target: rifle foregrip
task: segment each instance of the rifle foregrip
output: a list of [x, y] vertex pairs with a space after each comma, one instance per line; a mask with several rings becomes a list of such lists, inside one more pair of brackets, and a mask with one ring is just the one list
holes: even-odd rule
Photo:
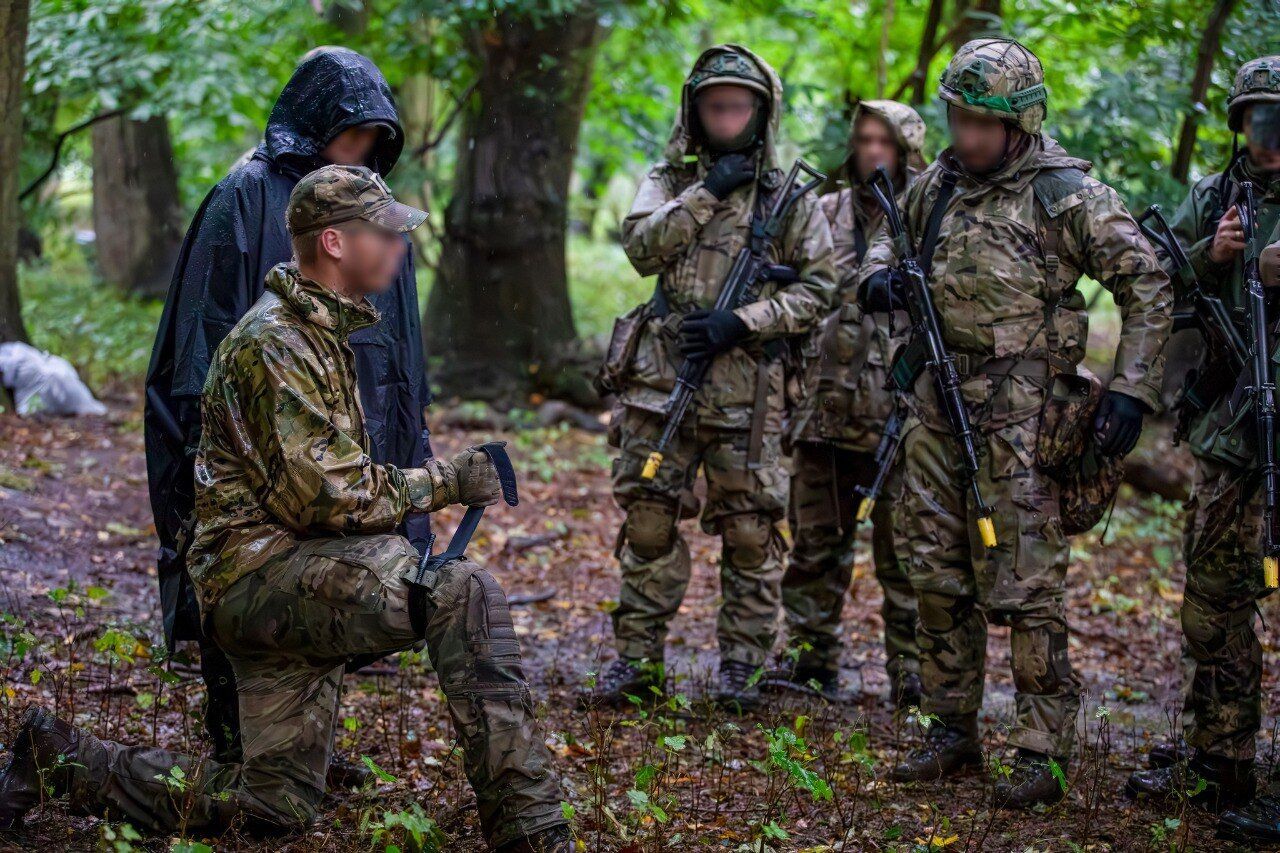
[[643, 467], [641, 474], [642, 479], [649, 481], [653, 480], [656, 476], [661, 466], [664, 457], [661, 452], [655, 450], [650, 453]]

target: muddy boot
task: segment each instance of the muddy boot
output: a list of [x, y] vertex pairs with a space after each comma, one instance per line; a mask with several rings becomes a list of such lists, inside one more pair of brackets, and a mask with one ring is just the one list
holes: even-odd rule
[[759, 682], [760, 691], [769, 694], [793, 693], [811, 697], [820, 697], [832, 702], [839, 701], [839, 675], [838, 671], [820, 667], [801, 665], [797, 663], [786, 662], [766, 672]]
[[1157, 744], [1150, 751], [1148, 755], [1148, 766], [1152, 768], [1167, 767], [1176, 763], [1185, 761], [1190, 758], [1191, 753], [1184, 739], [1180, 737]]
[[895, 709], [900, 711], [920, 706], [922, 699], [922, 684], [919, 674], [912, 671], [898, 670], [891, 674], [891, 693], [890, 697]]
[[936, 781], [952, 774], [966, 766], [982, 762], [980, 746], [970, 727], [955, 727], [943, 724], [936, 724], [929, 729], [922, 744], [912, 749], [903, 760], [891, 769], [890, 778], [897, 782]]
[[569, 853], [573, 850], [571, 835], [567, 826], [559, 825], [538, 832], [536, 835], [507, 844], [498, 849], [496, 853]]
[[1197, 752], [1190, 761], [1177, 763], [1164, 767], [1139, 770], [1132, 773], [1125, 785], [1125, 792], [1129, 797], [1173, 801], [1185, 797], [1192, 803], [1213, 811], [1251, 801], [1257, 791], [1252, 761], [1239, 762], [1205, 755]]
[[329, 790], [338, 790], [359, 789], [373, 782], [373, 773], [367, 766], [351, 761], [348, 757], [335, 755], [329, 764], [326, 775], [326, 785]]
[[620, 659], [610, 662], [598, 676], [594, 685], [579, 692], [577, 704], [579, 708], [584, 710], [599, 706], [610, 707], [624, 707], [632, 703], [628, 696], [635, 696], [648, 704], [654, 697], [653, 689], [662, 690], [661, 665], [638, 660]]
[[1252, 847], [1263, 845], [1280, 845], [1280, 796], [1268, 790], [1246, 805], [1236, 805], [1222, 812], [1217, 825], [1217, 838], [1229, 840]]
[[13, 744], [11, 760], [0, 776], [0, 829], [9, 829], [21, 823], [22, 817], [42, 801], [42, 796], [56, 797], [68, 792], [72, 770], [71, 764], [75, 759], [80, 741], [80, 733], [73, 727], [39, 708], [32, 708], [27, 711]]
[[1019, 749], [1016, 760], [1008, 775], [996, 781], [995, 792], [997, 807], [1025, 809], [1038, 805], [1051, 805], [1061, 800], [1065, 793], [1064, 782], [1060, 781], [1059, 774], [1065, 774], [1065, 762], [1058, 762], [1058, 773], [1055, 773], [1049, 756], [1028, 750]]
[[728, 711], [740, 714], [747, 713], [757, 708], [761, 702], [762, 696], [756, 677], [759, 667], [736, 661], [725, 661], [720, 664], [718, 681], [714, 696], [715, 703]]

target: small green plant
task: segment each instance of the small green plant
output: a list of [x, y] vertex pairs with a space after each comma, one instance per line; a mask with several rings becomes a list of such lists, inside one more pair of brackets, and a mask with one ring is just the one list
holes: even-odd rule
[[433, 853], [443, 850], [448, 838], [434, 820], [428, 816], [419, 804], [413, 802], [408, 808], [395, 812], [385, 811], [380, 820], [374, 821], [367, 813], [362, 821], [362, 831], [370, 833], [373, 847], [381, 845], [384, 853]]

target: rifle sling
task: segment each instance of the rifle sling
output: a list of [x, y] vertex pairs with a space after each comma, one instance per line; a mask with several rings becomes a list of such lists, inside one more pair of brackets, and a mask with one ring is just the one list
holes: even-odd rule
[[942, 221], [948, 204], [957, 184], [957, 174], [944, 169], [938, 192], [925, 227], [918, 259], [926, 278], [930, 275], [932, 262]]

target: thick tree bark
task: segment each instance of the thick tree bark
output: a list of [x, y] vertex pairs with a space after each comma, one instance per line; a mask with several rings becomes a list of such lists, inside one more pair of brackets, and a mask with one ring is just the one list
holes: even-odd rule
[[5, 0], [0, 6], [0, 116], [4, 117], [0, 124], [0, 341], [28, 340], [22, 320], [17, 277], [18, 232], [21, 220], [18, 203], [19, 155], [22, 136], [22, 102], [26, 40], [29, 11], [29, 0]]
[[565, 245], [570, 180], [592, 64], [601, 32], [595, 10], [588, 5], [558, 19], [534, 21], [514, 13], [500, 13], [491, 23], [470, 33], [470, 44], [479, 68], [478, 88], [465, 113], [459, 140], [453, 194], [445, 214], [445, 232], [440, 265], [425, 317], [428, 352], [442, 362], [432, 373], [447, 394], [485, 399], [508, 398], [536, 389], [578, 398], [583, 384], [558, 369], [576, 336], [568, 294]]
[[97, 265], [102, 278], [129, 291], [152, 298], [165, 295], [183, 235], [183, 216], [167, 119], [159, 115], [141, 122], [118, 117], [97, 123], [92, 130], [93, 166], [93, 217], [96, 236]]
[[1227, 20], [1236, 4], [1236, 0], [1217, 0], [1209, 16], [1198, 47], [1196, 63], [1191, 85], [1190, 98], [1191, 106], [1184, 118], [1179, 135], [1172, 167], [1172, 175], [1181, 182], [1186, 183], [1192, 157], [1194, 153], [1198, 126], [1203, 101], [1206, 96], [1216, 58], [1220, 49], [1221, 36]]

